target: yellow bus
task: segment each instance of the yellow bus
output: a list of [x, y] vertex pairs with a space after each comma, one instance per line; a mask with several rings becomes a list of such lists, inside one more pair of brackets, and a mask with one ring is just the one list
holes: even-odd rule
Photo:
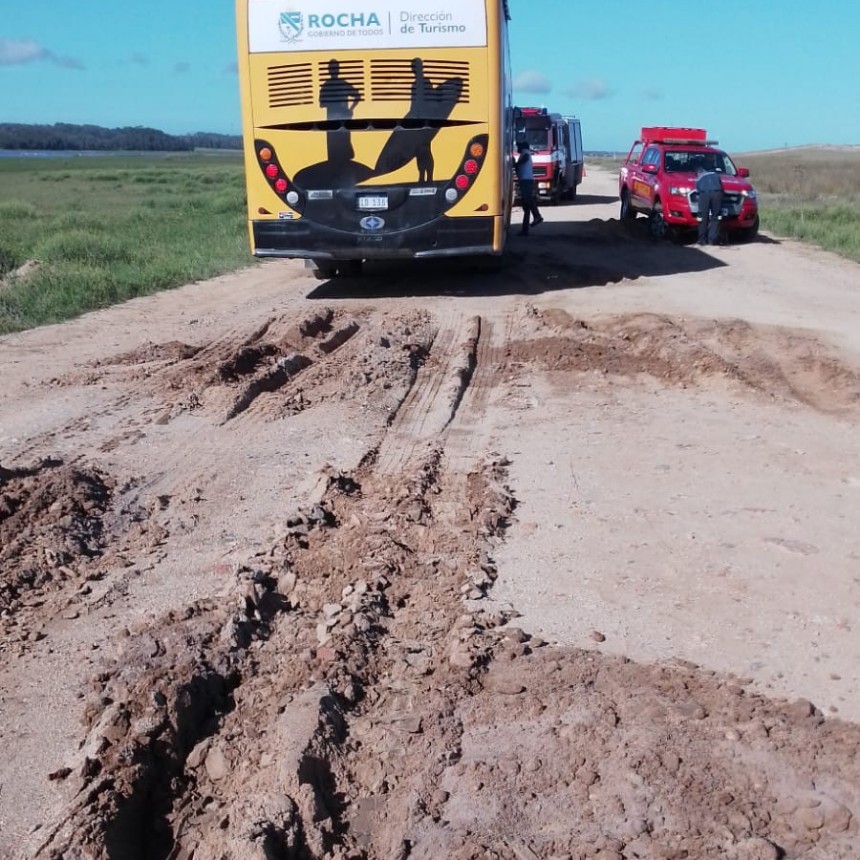
[[238, 65], [242, 107], [250, 242], [255, 256], [310, 259], [319, 278], [359, 272], [363, 260], [471, 255], [501, 256], [509, 223], [511, 203], [513, 132], [508, 32], [509, 0], [437, 0], [424, 6], [409, 0], [328, 0], [237, 0]]

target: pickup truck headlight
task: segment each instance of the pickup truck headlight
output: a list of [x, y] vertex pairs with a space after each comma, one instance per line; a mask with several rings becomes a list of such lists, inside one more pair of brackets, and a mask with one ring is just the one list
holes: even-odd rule
[[691, 187], [683, 186], [670, 186], [669, 191], [670, 195], [679, 196], [687, 196], [689, 192], [693, 190]]
[[751, 189], [741, 191], [741, 196], [745, 197], [752, 199], [757, 199], [757, 191], [753, 188], [749, 188]]

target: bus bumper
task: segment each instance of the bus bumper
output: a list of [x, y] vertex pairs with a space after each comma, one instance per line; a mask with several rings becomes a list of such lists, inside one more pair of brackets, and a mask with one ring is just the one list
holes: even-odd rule
[[328, 260], [422, 258], [501, 253], [502, 249], [496, 238], [496, 216], [454, 218], [446, 217], [409, 229], [387, 232], [372, 232], [350, 233], [332, 229], [306, 219], [251, 221], [251, 232], [255, 256], [315, 259]]

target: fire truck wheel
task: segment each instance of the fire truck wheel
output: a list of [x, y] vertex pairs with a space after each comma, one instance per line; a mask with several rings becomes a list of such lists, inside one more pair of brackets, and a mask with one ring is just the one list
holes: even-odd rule
[[757, 237], [759, 230], [759, 219], [757, 215], [755, 221], [752, 226], [739, 230], [739, 237], [741, 241], [748, 242], [753, 240]]
[[626, 189], [622, 192], [621, 201], [621, 206], [620, 217], [622, 221], [627, 221], [635, 219], [636, 215], [635, 209], [631, 206], [629, 193]]
[[649, 217], [648, 230], [649, 235], [652, 239], [658, 241], [668, 238], [668, 228], [663, 216], [663, 209], [660, 201], [655, 201], [652, 211]]

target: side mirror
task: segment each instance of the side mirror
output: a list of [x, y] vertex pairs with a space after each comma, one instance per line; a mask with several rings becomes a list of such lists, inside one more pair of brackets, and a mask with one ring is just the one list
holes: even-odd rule
[[659, 170], [658, 165], [652, 164], [648, 164], [642, 165], [643, 172], [651, 174], [657, 174]]
[[738, 168], [738, 176], [742, 178], [746, 178], [750, 176], [750, 172], [749, 169], [741, 167], [742, 168]]

